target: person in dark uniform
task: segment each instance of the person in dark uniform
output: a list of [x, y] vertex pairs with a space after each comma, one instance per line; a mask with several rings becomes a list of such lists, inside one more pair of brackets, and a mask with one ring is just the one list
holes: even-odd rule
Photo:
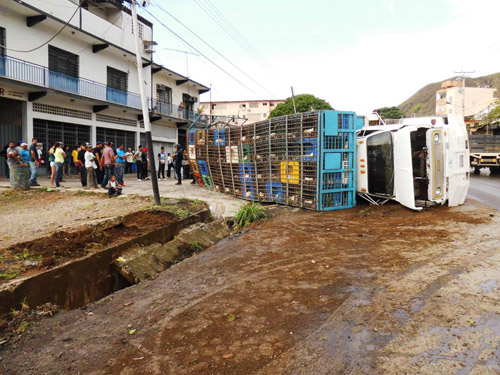
[[178, 181], [175, 185], [181, 185], [182, 183], [182, 173], [181, 171], [182, 167], [183, 155], [183, 151], [180, 146], [181, 145], [177, 144], [174, 149], [175, 153], [175, 169]]

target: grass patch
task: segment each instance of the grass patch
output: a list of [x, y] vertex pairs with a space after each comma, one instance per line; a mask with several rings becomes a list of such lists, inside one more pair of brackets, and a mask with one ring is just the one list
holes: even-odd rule
[[253, 203], [240, 207], [240, 208], [235, 216], [235, 222], [238, 228], [243, 228], [249, 224], [253, 222], [267, 218], [267, 211], [258, 203], [253, 202]]
[[196, 241], [192, 241], [193, 242], [189, 242], [188, 246], [189, 245], [192, 249], [196, 251], [200, 251], [203, 250], [203, 246], [200, 242]]
[[189, 210], [187, 209], [181, 208], [177, 206], [169, 206], [171, 207], [167, 207], [166, 210], [172, 213], [177, 216], [181, 219], [185, 219], [186, 218], [191, 214]]
[[192, 202], [195, 206], [199, 206], [204, 204], [205, 203], [201, 200], [197, 199], [193, 199]]

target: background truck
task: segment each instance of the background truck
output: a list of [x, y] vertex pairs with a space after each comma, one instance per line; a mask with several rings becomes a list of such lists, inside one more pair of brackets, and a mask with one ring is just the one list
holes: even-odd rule
[[491, 174], [500, 174], [500, 135], [483, 135], [474, 135], [470, 136], [470, 164], [474, 169], [474, 174], [479, 174], [481, 168], [489, 167]]

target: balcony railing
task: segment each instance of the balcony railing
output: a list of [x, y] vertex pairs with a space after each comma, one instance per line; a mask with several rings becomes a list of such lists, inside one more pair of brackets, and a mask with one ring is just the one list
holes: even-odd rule
[[[6, 77], [13, 80], [19, 81], [74, 94], [90, 98], [114, 103], [139, 109], [141, 108], [141, 100], [140, 95], [111, 88], [103, 84], [83, 78], [76, 78], [60, 73], [52, 71], [45, 67], [18, 59], [6, 56], [0, 56], [0, 76]], [[154, 114], [160, 114], [166, 116], [191, 122], [195, 121], [200, 116], [196, 112], [154, 99], [148, 99], [149, 110]]]
[[192, 111], [175, 105], [152, 99], [151, 102], [151, 109], [152, 113], [157, 114], [161, 114], [161, 115], [173, 117], [179, 119], [185, 120], [188, 122], [193, 122], [198, 116], [197, 112]]
[[76, 78], [60, 73], [51, 71], [45, 67], [14, 58], [5, 56], [0, 56], [0, 75], [14, 80], [29, 83], [46, 88], [50, 88], [90, 98], [111, 102], [122, 105], [140, 109], [141, 105], [140, 95], [110, 88], [103, 84], [83, 78]]

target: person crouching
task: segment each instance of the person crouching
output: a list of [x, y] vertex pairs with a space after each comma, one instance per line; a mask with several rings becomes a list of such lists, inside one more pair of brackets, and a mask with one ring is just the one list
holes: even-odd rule
[[122, 192], [122, 188], [118, 186], [118, 183], [115, 176], [113, 174], [110, 179], [108, 183], [108, 197], [110, 198], [114, 196], [120, 196]]

